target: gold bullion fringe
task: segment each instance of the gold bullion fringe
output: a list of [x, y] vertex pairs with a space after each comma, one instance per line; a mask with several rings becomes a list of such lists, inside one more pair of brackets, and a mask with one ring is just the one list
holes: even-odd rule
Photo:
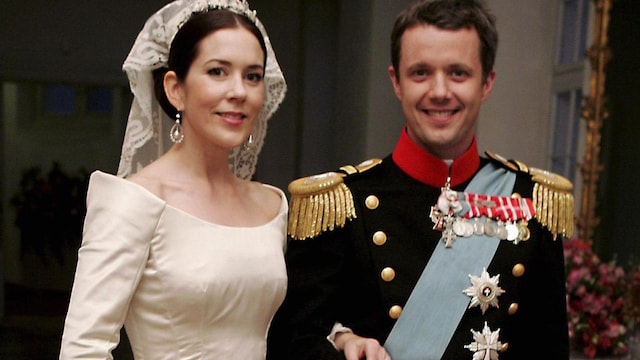
[[343, 182], [339, 183], [312, 194], [297, 195], [293, 193], [289, 212], [288, 233], [293, 239], [302, 240], [320, 235], [324, 231], [331, 230], [342, 227], [350, 220], [356, 218], [353, 196], [348, 188]]
[[566, 237], [572, 237], [574, 229], [574, 199], [572, 194], [573, 188], [573, 184], [567, 179], [557, 174], [533, 167], [529, 167], [517, 160], [507, 160], [503, 157], [488, 151], [486, 153], [490, 158], [499, 162], [505, 166], [513, 170], [529, 174], [534, 182], [533, 197], [533, 203], [537, 220], [553, 234], [554, 240], [559, 235]]
[[573, 235], [574, 223], [574, 200], [572, 194], [544, 184], [536, 182], [533, 191], [533, 203], [538, 221], [552, 233], [555, 241], [558, 235], [569, 238]]

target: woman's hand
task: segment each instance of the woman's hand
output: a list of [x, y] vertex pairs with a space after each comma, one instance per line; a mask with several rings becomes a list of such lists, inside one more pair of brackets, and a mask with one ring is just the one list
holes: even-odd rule
[[365, 338], [349, 332], [342, 333], [338, 333], [335, 338], [336, 347], [344, 352], [346, 360], [391, 360], [390, 356], [377, 340], [372, 338]]

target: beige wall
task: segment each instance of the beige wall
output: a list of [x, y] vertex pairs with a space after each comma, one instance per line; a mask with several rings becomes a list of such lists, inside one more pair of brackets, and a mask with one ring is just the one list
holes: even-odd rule
[[518, 159], [530, 165], [544, 168], [548, 167], [547, 160], [551, 119], [551, 78], [555, 55], [558, 8], [556, 1], [541, 0], [514, 1], [510, 0], [488, 0], [497, 18], [500, 41], [496, 65], [497, 76], [491, 97], [484, 106], [477, 131], [481, 149], [491, 150], [508, 158]]

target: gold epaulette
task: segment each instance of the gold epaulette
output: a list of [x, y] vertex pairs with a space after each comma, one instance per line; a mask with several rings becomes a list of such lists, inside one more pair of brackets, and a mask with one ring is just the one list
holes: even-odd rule
[[293, 239], [302, 240], [315, 237], [325, 231], [343, 227], [347, 222], [357, 217], [356, 215], [353, 197], [350, 190], [344, 183], [344, 177], [356, 173], [363, 172], [380, 163], [380, 159], [370, 159], [356, 166], [348, 165], [341, 168], [341, 172], [331, 172], [302, 178], [295, 180], [289, 184], [288, 189], [291, 197], [288, 226], [288, 233]]
[[487, 156], [496, 161], [513, 170], [525, 173], [531, 176], [534, 183], [533, 196], [532, 200], [538, 221], [552, 233], [555, 239], [559, 235], [566, 237], [572, 237], [574, 226], [574, 200], [572, 192], [573, 188], [573, 184], [566, 178], [554, 173], [536, 168], [527, 166], [522, 162], [515, 160], [508, 160], [490, 151], [486, 151]]

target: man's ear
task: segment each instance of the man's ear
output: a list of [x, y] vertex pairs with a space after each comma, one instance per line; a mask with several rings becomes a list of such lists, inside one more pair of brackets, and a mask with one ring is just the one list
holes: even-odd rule
[[488, 98], [491, 93], [492, 89], [495, 79], [496, 75], [496, 71], [492, 70], [488, 75], [483, 85], [482, 93], [482, 101], [484, 101]]
[[399, 84], [398, 77], [394, 68], [391, 64], [388, 68], [388, 74], [394, 90], [394, 92], [396, 96], [399, 100], [402, 100], [402, 95], [401, 90]]
[[182, 85], [174, 71], [169, 71], [165, 74], [163, 84], [165, 92], [169, 101], [177, 110], [182, 111], [184, 108], [184, 93]]

